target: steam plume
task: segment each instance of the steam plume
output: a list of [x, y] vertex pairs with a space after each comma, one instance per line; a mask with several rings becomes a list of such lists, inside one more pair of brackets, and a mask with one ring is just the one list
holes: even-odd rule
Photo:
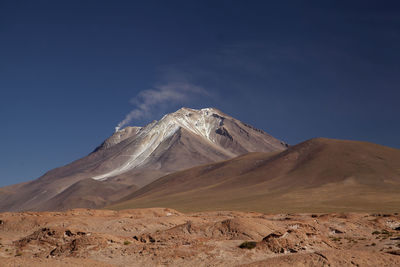
[[196, 95], [206, 95], [207, 93], [203, 88], [186, 82], [170, 82], [163, 85], [156, 86], [152, 89], [142, 91], [134, 98], [130, 102], [135, 105], [135, 109], [128, 113], [122, 121], [115, 127], [115, 131], [119, 130], [131, 122], [132, 120], [145, 118], [150, 116], [152, 110], [158, 106], [171, 105], [181, 102], [188, 101], [192, 97]]

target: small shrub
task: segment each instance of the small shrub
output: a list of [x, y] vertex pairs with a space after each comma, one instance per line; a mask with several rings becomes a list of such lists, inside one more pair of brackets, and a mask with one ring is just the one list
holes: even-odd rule
[[386, 230], [382, 230], [381, 233], [382, 234], [386, 234], [386, 235], [390, 233]]
[[124, 241], [124, 245], [128, 245], [132, 243], [129, 241]]
[[372, 243], [371, 246], [376, 246], [376, 243]]
[[17, 256], [22, 256], [22, 252], [18, 252], [14, 255]]
[[246, 241], [239, 245], [239, 248], [246, 249], [252, 249], [256, 247], [257, 243], [258, 242], [250, 241]]
[[374, 235], [377, 235], [381, 233], [379, 231], [375, 231], [371, 233]]

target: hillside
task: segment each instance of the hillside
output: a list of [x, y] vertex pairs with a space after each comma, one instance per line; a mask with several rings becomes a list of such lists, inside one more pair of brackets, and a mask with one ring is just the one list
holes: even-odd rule
[[110, 206], [111, 209], [117, 209], [151, 207], [169, 207], [184, 211], [225, 210], [236, 210], [270, 212], [318, 212], [341, 211], [400, 211], [400, 150], [365, 142], [336, 140], [330, 139], [318, 138], [309, 140], [292, 147], [285, 151], [273, 153], [252, 153], [229, 160], [200, 166], [165, 176], [133, 193], [120, 202]]

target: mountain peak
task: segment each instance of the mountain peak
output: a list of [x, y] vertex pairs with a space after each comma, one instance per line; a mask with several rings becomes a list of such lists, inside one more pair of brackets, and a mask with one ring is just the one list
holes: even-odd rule
[[[201, 143], [201, 149], [204, 149], [203, 163], [208, 162], [215, 156], [218, 159], [225, 159], [249, 152], [258, 151], [277, 151], [286, 149], [286, 144], [276, 139], [264, 132], [231, 117], [214, 108], [193, 109], [191, 108], [183, 107], [176, 111], [165, 115], [158, 121], [154, 121], [143, 127], [133, 127], [121, 129], [117, 132], [104, 143], [109, 145], [104, 147], [108, 148], [125, 140], [129, 140], [133, 144], [129, 151], [124, 153], [123, 157], [116, 157], [123, 163], [110, 171], [97, 175], [91, 178], [98, 180], [103, 180], [120, 174], [133, 169], [143, 168], [153, 162], [155, 166], [163, 165], [158, 161], [158, 157], [168, 157], [163, 155], [168, 155], [171, 145], [170, 141], [181, 134], [181, 129], [186, 130], [184, 135], [186, 139], [196, 139], [193, 143]], [[184, 149], [188, 150], [193, 145], [189, 142]], [[209, 155], [205, 151], [214, 151]], [[200, 149], [199, 146], [192, 151]], [[160, 151], [162, 147], [166, 151]], [[214, 152], [214, 156], [210, 155]]]
[[181, 113], [186, 113], [184, 114], [191, 113], [196, 113], [204, 115], [208, 115], [210, 113], [222, 113], [222, 112], [215, 108], [209, 107], [200, 109], [196, 109], [185, 107], [183, 107], [181, 108], [175, 112], [174, 112], [170, 114]]
[[196, 135], [200, 136], [206, 139], [211, 142], [216, 142], [212, 137], [212, 131], [223, 124], [224, 117], [220, 116], [221, 112], [217, 110], [212, 108], [194, 109], [184, 107], [174, 112], [166, 115], [158, 122], [161, 124], [166, 124], [167, 127], [172, 125], [179, 128], [183, 128], [191, 132]]

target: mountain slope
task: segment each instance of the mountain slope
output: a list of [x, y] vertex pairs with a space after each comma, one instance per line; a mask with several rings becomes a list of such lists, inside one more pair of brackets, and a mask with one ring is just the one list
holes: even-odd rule
[[90, 179], [81, 180], [72, 185], [65, 190], [48, 201], [42, 206], [42, 209], [47, 210], [61, 210], [77, 208], [84, 206], [87, 208], [91, 208], [103, 206], [112, 201], [116, 201], [122, 196], [126, 195], [130, 192], [137, 190], [138, 187], [134, 185], [128, 186], [118, 183], [109, 182], [107, 183], [88, 178]]
[[272, 153], [252, 153], [229, 160], [200, 166], [165, 176], [124, 198], [124, 200], [109, 207], [113, 209], [151, 207], [170, 207], [185, 211], [212, 210], [250, 210], [266, 212], [369, 211], [398, 211], [400, 206], [400, 150], [390, 148], [366, 142], [346, 141], [318, 138], [307, 141], [292, 147], [285, 151]]
[[[175, 112], [164, 116], [161, 120], [153, 122], [143, 127], [128, 127], [116, 132], [89, 155], [67, 165], [50, 171], [38, 179], [7, 190], [0, 194], [0, 211], [6, 211], [62, 209], [72, 207], [101, 207], [116, 196], [122, 197], [166, 174], [198, 165], [232, 158], [242, 154], [254, 151], [260, 151], [264, 152], [285, 150], [287, 145], [264, 132], [241, 122], [227, 115], [216, 109], [209, 108], [198, 110], [183, 108]], [[87, 182], [78, 183], [87, 179], [94, 179], [99, 183]], [[92, 186], [100, 190], [83, 189]], [[124, 187], [130, 187], [131, 191], [120, 189]], [[80, 190], [71, 193], [79, 185]]]

